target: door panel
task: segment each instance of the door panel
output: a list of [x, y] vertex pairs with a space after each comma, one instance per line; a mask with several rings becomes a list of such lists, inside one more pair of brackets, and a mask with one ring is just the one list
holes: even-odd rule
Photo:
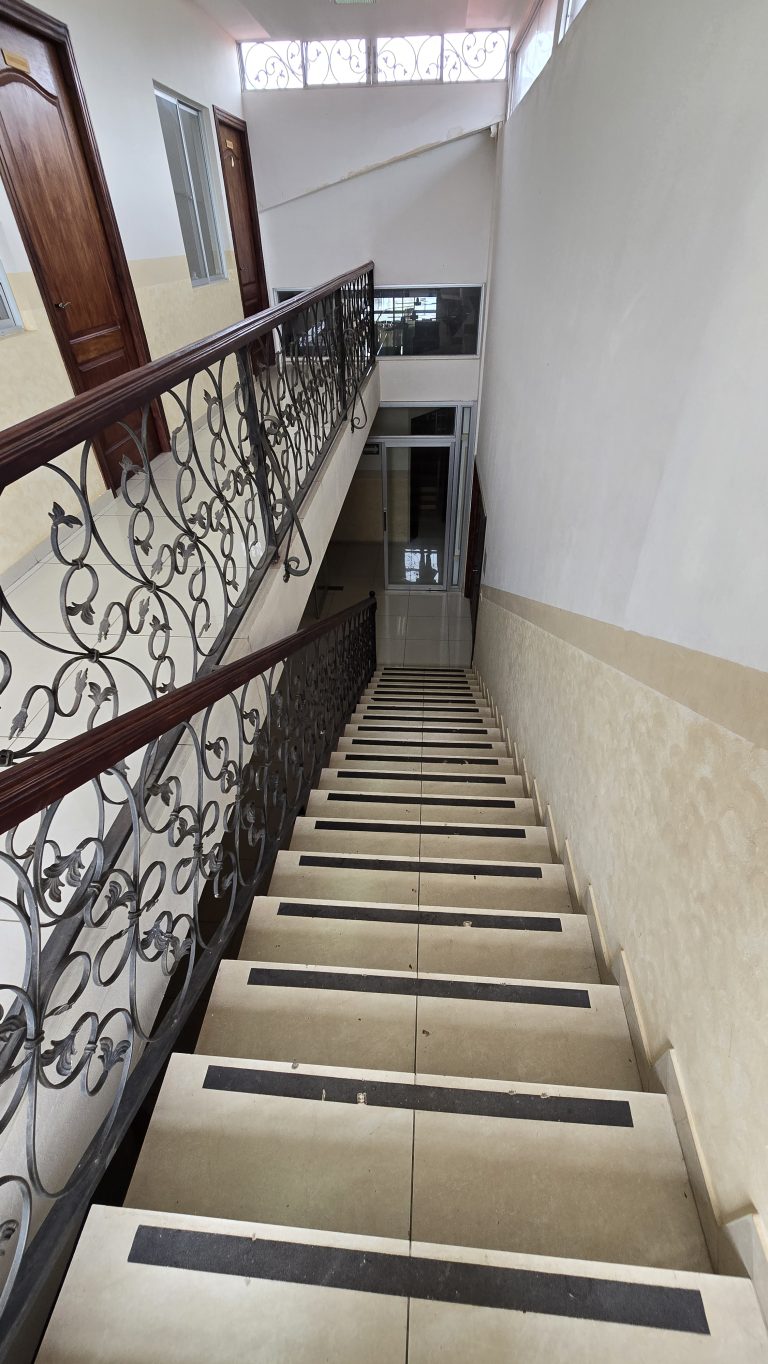
[[386, 505], [385, 554], [388, 586], [446, 588], [450, 477], [454, 444], [385, 444], [385, 463], [384, 486]]
[[246, 123], [215, 108], [216, 127], [244, 315], [248, 317], [266, 309], [269, 305], [247, 130]]
[[[107, 235], [56, 45], [0, 20], [0, 168], [66, 366], [76, 393], [89, 389], [135, 368], [142, 361], [124, 301]], [[121, 456], [134, 450], [132, 441], [120, 424], [104, 432], [100, 447], [102, 468], [112, 487], [119, 486]], [[153, 453], [160, 448], [157, 430], [150, 423]], [[141, 415], [137, 414], [127, 424], [138, 430]]]

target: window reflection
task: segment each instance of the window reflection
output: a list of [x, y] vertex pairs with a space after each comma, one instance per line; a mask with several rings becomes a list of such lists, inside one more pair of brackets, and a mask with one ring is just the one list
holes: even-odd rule
[[376, 289], [374, 307], [378, 344], [378, 353], [381, 357], [427, 355], [476, 355], [478, 350], [481, 292], [480, 286], [466, 287], [426, 287], [422, 289]]

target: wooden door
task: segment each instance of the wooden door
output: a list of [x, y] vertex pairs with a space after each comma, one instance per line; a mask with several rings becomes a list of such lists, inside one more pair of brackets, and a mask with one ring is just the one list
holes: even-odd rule
[[476, 465], [473, 470], [473, 479], [467, 549], [464, 595], [469, 597], [472, 627], [473, 647], [477, 624], [485, 545], [487, 519]]
[[[119, 262], [115, 260], [115, 220], [105, 221], [105, 184], [94, 183], [92, 160], [96, 144], [87, 146], [80, 129], [87, 116], [71, 83], [74, 67], [66, 35], [60, 41], [5, 20], [0, 0], [0, 170], [75, 393], [85, 391], [137, 367], [149, 358], [121, 246]], [[123, 455], [138, 459], [134, 443], [120, 423], [101, 433], [97, 455], [110, 487], [119, 487]], [[164, 433], [154, 412], [149, 426], [150, 454], [162, 448]], [[139, 427], [140, 413], [127, 420], [133, 430]], [[45, 391], [40, 391], [40, 410], [47, 406]], [[26, 9], [14, 3], [14, 14]]]
[[247, 130], [243, 120], [215, 108], [214, 113], [244, 316], [249, 317], [268, 308], [269, 303]]

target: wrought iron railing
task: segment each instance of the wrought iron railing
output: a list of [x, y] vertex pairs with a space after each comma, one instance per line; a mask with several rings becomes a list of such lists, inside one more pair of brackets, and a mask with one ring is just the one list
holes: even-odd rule
[[[374, 362], [373, 268], [370, 262], [307, 293], [110, 382], [0, 434], [0, 546], [13, 542], [14, 501], [3, 494], [17, 480], [31, 475], [24, 504], [28, 538], [40, 540], [35, 571], [14, 580], [6, 565], [0, 599], [0, 736], [0, 767], [7, 766], [53, 742], [68, 738], [201, 675], [221, 658], [270, 566], [280, 557], [286, 577], [307, 572], [310, 554], [297, 513], [344, 421], [362, 425], [361, 385]], [[104, 491], [105, 478], [117, 495], [113, 501]]]
[[375, 666], [375, 597], [365, 601], [106, 723], [87, 735], [30, 758], [0, 779], [0, 909], [6, 920], [4, 966], [15, 933], [17, 968], [0, 976], [0, 1312], [0, 1338], [9, 1344], [41, 1313], [37, 1296], [86, 1210], [91, 1194], [253, 900], [266, 886], [275, 857]]

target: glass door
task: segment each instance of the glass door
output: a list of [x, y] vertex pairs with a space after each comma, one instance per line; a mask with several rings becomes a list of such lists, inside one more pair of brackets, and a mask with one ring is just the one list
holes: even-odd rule
[[385, 578], [387, 587], [396, 588], [446, 590], [449, 574], [450, 508], [454, 499], [454, 441], [423, 438], [412, 442], [406, 439], [384, 441], [382, 466], [384, 513]]

